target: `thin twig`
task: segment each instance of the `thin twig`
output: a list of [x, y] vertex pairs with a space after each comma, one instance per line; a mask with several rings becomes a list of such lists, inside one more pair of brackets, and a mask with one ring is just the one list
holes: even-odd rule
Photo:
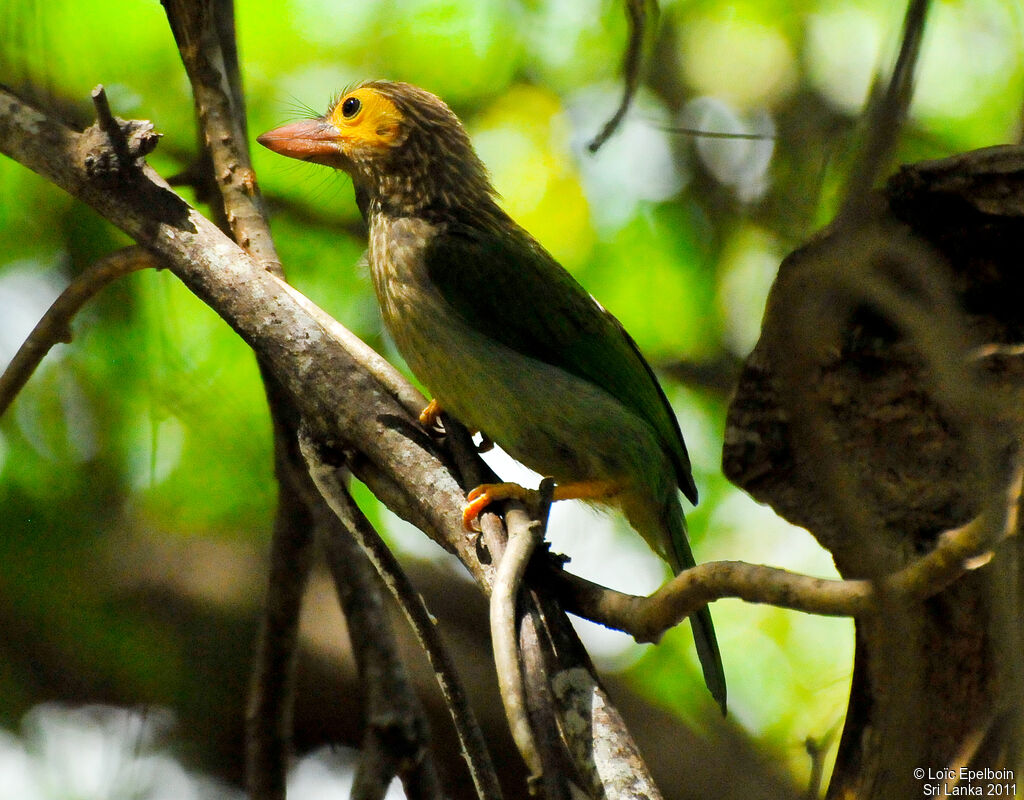
[[106, 133], [119, 155], [124, 155], [126, 150], [123, 132], [114, 117], [103, 85], [97, 85], [91, 92], [91, 96], [96, 112], [97, 122], [101, 130]]
[[83, 161], [90, 178], [110, 185], [120, 181], [131, 180], [136, 177], [143, 158], [154, 150], [161, 136], [148, 121], [126, 121], [113, 116], [103, 85], [98, 85], [90, 92], [98, 120], [84, 131], [80, 143], [83, 154]]
[[844, 194], [844, 203], [836, 218], [848, 218], [860, 209], [877, 179], [886, 168], [898, 142], [913, 94], [914, 73], [923, 37], [927, 12], [930, 4], [929, 0], [910, 0], [905, 16], [900, 50], [887, 87], [867, 113], [867, 138], [858, 154], [857, 161], [851, 171]]
[[337, 468], [324, 462], [311, 440], [300, 433], [300, 445], [314, 483], [324, 499], [344, 527], [351, 532], [402, 610], [430, 661], [452, 717], [479, 798], [498, 800], [502, 795], [490, 755], [451, 658], [422, 599], [372, 526], [352, 500], [337, 476]]
[[728, 396], [735, 388], [742, 369], [742, 361], [734, 355], [724, 350], [703, 360], [679, 360], [660, 363], [656, 365], [656, 370], [689, 387], [715, 394]]
[[629, 110], [639, 85], [642, 60], [643, 44], [647, 26], [648, 11], [647, 4], [655, 5], [656, 0], [624, 0], [629, 26], [629, 37], [623, 64], [624, 89], [620, 103], [613, 115], [589, 144], [588, 148], [591, 153], [596, 153], [618, 128]]
[[149, 268], [158, 269], [163, 266], [158, 259], [139, 246], [131, 246], [104, 256], [75, 278], [48, 309], [16, 353], [0, 377], [0, 416], [4, 413], [48, 352], [55, 344], [71, 342], [71, 322], [80, 309], [101, 290], [118, 278], [138, 270]]
[[805, 741], [805, 749], [811, 761], [811, 772], [809, 777], [806, 795], [806, 800], [817, 800], [821, 794], [821, 786], [824, 776], [825, 760], [828, 750], [830, 736], [821, 741], [808, 737]]
[[733, 140], [772, 141], [778, 140], [780, 136], [776, 134], [748, 133], [711, 131], [695, 128], [653, 123], [654, 127], [664, 132], [680, 134], [698, 138]]

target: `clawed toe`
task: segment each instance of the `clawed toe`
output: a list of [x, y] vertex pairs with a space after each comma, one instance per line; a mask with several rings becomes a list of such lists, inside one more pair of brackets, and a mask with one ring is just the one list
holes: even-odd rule
[[418, 419], [423, 426], [429, 429], [433, 429], [439, 427], [439, 417], [444, 411], [436, 400], [432, 399], [426, 407], [421, 412]]
[[523, 500], [529, 495], [527, 490], [515, 483], [501, 483], [499, 484], [483, 484], [472, 489], [467, 495], [467, 503], [464, 507], [462, 516], [464, 528], [468, 531], [479, 531], [478, 519], [480, 514], [493, 502], [513, 498]]

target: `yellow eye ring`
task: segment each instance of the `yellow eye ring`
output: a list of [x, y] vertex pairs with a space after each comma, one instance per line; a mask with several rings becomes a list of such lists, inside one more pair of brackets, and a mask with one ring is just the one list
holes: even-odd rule
[[356, 97], [350, 96], [343, 101], [341, 108], [342, 116], [346, 119], [351, 119], [358, 114], [362, 107], [361, 101]]

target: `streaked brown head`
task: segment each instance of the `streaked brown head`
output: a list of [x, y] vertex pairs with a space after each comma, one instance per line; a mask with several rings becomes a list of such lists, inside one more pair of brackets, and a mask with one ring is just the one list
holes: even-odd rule
[[480, 203], [491, 204], [492, 190], [486, 173], [460, 121], [444, 102], [429, 92], [406, 83], [375, 81], [360, 85], [338, 97], [323, 117], [291, 123], [263, 134], [256, 141], [281, 155], [342, 169], [352, 176], [362, 206], [375, 204], [388, 213], [442, 215]]

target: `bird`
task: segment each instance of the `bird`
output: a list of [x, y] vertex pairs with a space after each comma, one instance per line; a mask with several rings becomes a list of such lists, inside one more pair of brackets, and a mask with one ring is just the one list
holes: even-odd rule
[[[629, 523], [676, 574], [695, 565], [679, 492], [695, 505], [698, 496], [685, 443], [674, 412], [650, 365], [623, 326], [539, 243], [500, 207], [495, 189], [459, 118], [438, 96], [408, 83], [377, 80], [355, 85], [335, 98], [323, 116], [289, 123], [260, 135], [256, 141], [277, 154], [341, 170], [350, 175], [357, 205], [368, 226], [368, 262], [383, 321], [410, 369], [434, 396], [420, 420], [430, 426], [442, 410], [495, 443], [524, 465], [555, 481], [553, 500], [580, 499], [621, 510]], [[706, 606], [689, 617], [706, 685], [724, 714], [727, 705], [724, 670], [710, 611]], [[526, 494], [516, 484], [485, 484], [469, 492], [463, 518], [468, 527], [491, 502]]]

